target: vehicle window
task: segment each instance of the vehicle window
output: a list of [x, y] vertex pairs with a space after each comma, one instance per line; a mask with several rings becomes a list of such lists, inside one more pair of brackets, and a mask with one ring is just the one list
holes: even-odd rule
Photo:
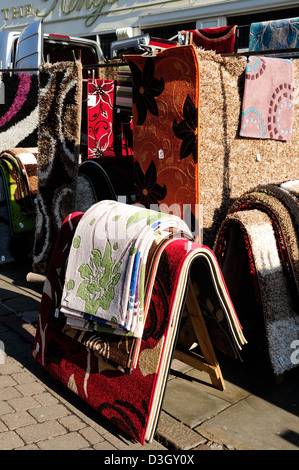
[[[90, 65], [97, 64], [99, 61], [95, 50], [90, 46], [83, 44], [76, 44], [70, 43], [66, 41], [59, 42], [52, 39], [44, 41], [44, 61], [52, 63], [64, 61], [72, 61], [74, 58], [74, 54], [77, 59], [81, 56], [81, 61], [83, 65]], [[86, 79], [87, 77], [87, 71], [83, 71], [83, 77], [86, 73]]]

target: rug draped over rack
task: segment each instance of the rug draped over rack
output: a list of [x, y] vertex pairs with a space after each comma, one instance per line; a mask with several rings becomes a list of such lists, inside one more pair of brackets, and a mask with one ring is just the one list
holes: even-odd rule
[[292, 136], [294, 101], [294, 75], [293, 64], [291, 60], [256, 56], [250, 56], [248, 60], [246, 67], [244, 90], [242, 105], [242, 113], [240, 127], [240, 136], [245, 137], [267, 139], [267, 138], [279, 140], [291, 140]]
[[251, 23], [249, 35], [249, 51], [260, 51], [298, 48], [299, 42], [299, 18], [292, 18], [288, 19], [284, 19], [261, 22]]
[[[215, 333], [218, 328], [220, 342], [227, 351], [231, 350], [233, 354], [239, 353], [246, 341], [232, 304], [214, 253], [210, 249], [190, 240], [190, 236], [183, 236], [178, 232], [152, 245], [147, 264], [147, 279], [152, 285], [148, 308], [137, 355], [133, 336], [81, 330], [67, 324], [66, 317], [60, 306], [65, 294], [64, 286], [69, 283], [68, 271], [73, 261], [68, 261], [73, 245], [77, 246], [78, 241], [76, 232], [81, 223], [88, 225], [89, 218], [78, 212], [69, 215], [63, 223], [57, 239], [44, 286], [33, 351], [33, 355], [41, 365], [127, 435], [143, 444], [154, 436], [161, 408], [171, 360], [174, 349], [189, 282], [195, 281], [197, 300], [207, 308], [211, 331]], [[149, 211], [145, 209], [140, 210], [148, 216]], [[135, 364], [132, 365], [132, 357], [135, 353]], [[200, 288], [203, 281], [204, 289]], [[101, 207], [101, 203], [95, 206]]]
[[299, 330], [299, 193], [298, 180], [275, 184], [260, 185], [237, 199], [230, 209], [219, 230], [214, 249], [239, 318], [244, 328], [244, 333], [251, 349], [252, 357], [257, 357], [262, 364], [266, 353], [275, 376], [280, 375], [296, 366], [291, 359], [291, 343], [298, 338]]
[[11, 262], [18, 259], [31, 259], [32, 253], [33, 238], [35, 225], [35, 202], [37, 194], [38, 181], [37, 180], [37, 148], [11, 148], [5, 150], [0, 153], [0, 167], [2, 212], [1, 225], [1, 263]]
[[[206, 50], [213, 50], [219, 54], [224, 53], [233, 53], [235, 48], [236, 34], [237, 25], [231, 25], [219, 27], [189, 30], [189, 34], [192, 33], [193, 35], [193, 42], [195, 46], [202, 48]], [[186, 33], [186, 31], [182, 31], [182, 35]]]
[[53, 248], [58, 232], [65, 217], [75, 209], [76, 190], [80, 144], [82, 85], [82, 63], [62, 62], [55, 64], [46, 64], [41, 67], [39, 74], [39, 129], [38, 152], [38, 190], [36, 210], [36, 221], [32, 268], [34, 273], [45, 275], [47, 270]]
[[136, 200], [146, 207], [159, 207], [161, 211], [171, 211], [186, 221], [197, 239], [199, 239], [199, 199], [198, 154], [199, 148], [198, 133], [199, 111], [199, 78], [198, 62], [194, 48], [190, 46], [183, 46], [175, 48], [171, 48], [159, 54], [155, 57], [137, 56], [126, 56], [127, 61], [131, 68], [133, 80], [133, 138], [135, 185]]
[[[148, 255], [153, 243], [159, 243], [172, 232], [184, 233], [192, 239], [192, 235], [187, 225], [179, 217], [107, 200], [94, 205], [85, 213], [78, 225], [70, 252], [61, 304], [61, 310], [68, 318], [68, 324], [84, 330], [93, 329], [97, 331], [110, 331], [116, 334], [123, 335], [127, 334], [141, 338], [143, 330], [144, 320], [146, 316], [145, 281]], [[151, 289], [149, 285], [147, 295], [151, 295]]]

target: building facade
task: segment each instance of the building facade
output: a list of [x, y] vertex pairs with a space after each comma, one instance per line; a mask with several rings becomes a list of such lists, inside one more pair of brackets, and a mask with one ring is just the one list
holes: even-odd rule
[[116, 31], [128, 28], [134, 36], [147, 32], [152, 36], [170, 39], [175, 36], [180, 29], [195, 29], [217, 27], [233, 24], [241, 25], [243, 29], [241, 45], [246, 48], [247, 27], [251, 22], [284, 18], [299, 17], [299, 6], [297, 0], [288, 0], [284, 2], [273, 0], [261, 2], [256, 0], [111, 0], [1, 0], [0, 19], [0, 29], [20, 31], [31, 22], [43, 18], [45, 32], [63, 35], [73, 35], [95, 39], [99, 41], [104, 51], [108, 54], [110, 43], [117, 38]]

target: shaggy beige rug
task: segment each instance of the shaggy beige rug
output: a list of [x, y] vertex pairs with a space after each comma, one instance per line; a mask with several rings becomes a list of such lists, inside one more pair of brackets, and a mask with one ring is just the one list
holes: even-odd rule
[[[246, 59], [234, 57], [222, 57], [212, 51], [204, 51], [197, 49], [199, 63], [200, 79], [199, 164], [200, 200], [202, 212], [203, 234], [203, 242], [212, 247], [219, 227], [233, 201], [244, 193], [258, 184], [270, 183], [299, 178], [299, 109], [297, 97], [295, 92], [292, 140], [287, 142], [268, 139], [252, 139], [239, 136], [239, 132], [245, 76]], [[293, 61], [294, 69], [295, 91], [299, 88], [299, 61]]]

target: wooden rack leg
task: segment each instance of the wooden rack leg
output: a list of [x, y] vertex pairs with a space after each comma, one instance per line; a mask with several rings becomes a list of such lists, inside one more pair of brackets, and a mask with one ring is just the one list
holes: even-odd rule
[[194, 331], [203, 356], [189, 350], [184, 350], [178, 346], [175, 352], [174, 357], [186, 363], [199, 370], [207, 372], [210, 376], [212, 384], [216, 389], [225, 390], [225, 385], [220, 367], [206, 326], [205, 321], [197, 300], [192, 283], [190, 281], [186, 302], [186, 310], [191, 320]]

